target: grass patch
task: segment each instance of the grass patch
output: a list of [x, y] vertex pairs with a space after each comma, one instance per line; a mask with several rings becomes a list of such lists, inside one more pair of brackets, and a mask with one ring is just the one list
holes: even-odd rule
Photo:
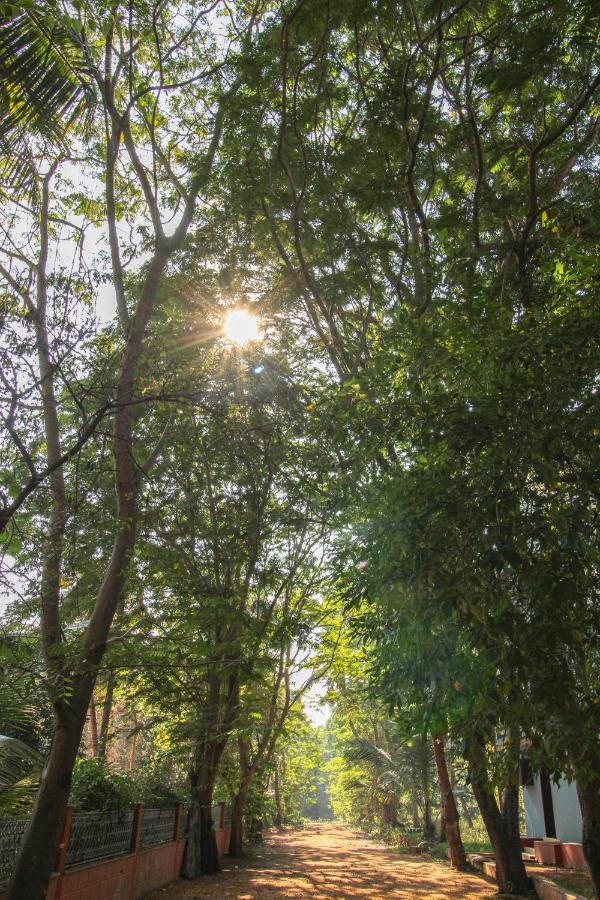
[[482, 823], [475, 823], [472, 827], [468, 827], [464, 821], [461, 821], [461, 834], [465, 851], [473, 853], [487, 853], [492, 852], [492, 847], [486, 830]]
[[486, 842], [485, 840], [466, 840], [462, 842], [467, 853], [488, 853], [492, 852], [492, 846], [488, 839]]

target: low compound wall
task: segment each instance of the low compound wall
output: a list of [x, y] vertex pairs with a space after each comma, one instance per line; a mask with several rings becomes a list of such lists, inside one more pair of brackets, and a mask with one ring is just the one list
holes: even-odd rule
[[[533, 870], [529, 868], [528, 873], [532, 878], [535, 891], [539, 900], [586, 900], [583, 896], [573, 892], [541, 876], [535, 874]], [[475, 854], [469, 854], [468, 859], [476, 868], [480, 869], [485, 876], [492, 879], [496, 879], [496, 865], [494, 861], [489, 859], [485, 859]]]
[[[179, 877], [186, 841], [180, 834], [181, 824], [181, 809], [177, 808], [174, 824], [173, 840], [148, 848], [142, 848], [139, 843], [142, 833], [143, 809], [139, 806], [135, 811], [132, 834], [131, 852], [110, 858], [67, 867], [67, 855], [73, 820], [73, 810], [68, 808], [60, 850], [56, 865], [56, 871], [52, 874], [46, 895], [46, 900], [136, 900], [174, 880]], [[216, 830], [217, 846], [221, 855], [228, 851], [230, 830], [225, 823], [225, 804], [220, 804]], [[5, 900], [5, 893], [0, 888], [0, 900]]]
[[182, 840], [159, 846], [142, 852], [73, 869], [62, 874], [53, 874], [45, 900], [133, 900], [161, 887], [178, 877], [186, 841]]

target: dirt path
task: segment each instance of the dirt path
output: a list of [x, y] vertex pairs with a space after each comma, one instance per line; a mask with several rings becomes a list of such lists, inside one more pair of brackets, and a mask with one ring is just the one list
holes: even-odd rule
[[392, 897], [443, 900], [447, 898], [480, 898], [494, 896], [496, 887], [479, 876], [454, 873], [447, 865], [421, 857], [394, 852], [360, 834], [340, 825], [314, 823], [304, 829], [269, 833], [264, 844], [250, 853], [238, 866], [234, 860], [223, 860], [224, 871], [220, 876], [204, 878], [194, 882], [179, 882], [152, 895], [152, 900], [199, 900], [204, 897], [243, 900], [259, 898], [367, 898], [373, 900]]

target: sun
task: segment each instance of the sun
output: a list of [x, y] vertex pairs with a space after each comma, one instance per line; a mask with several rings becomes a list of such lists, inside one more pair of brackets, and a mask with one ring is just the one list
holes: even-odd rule
[[258, 324], [257, 319], [247, 311], [240, 309], [235, 309], [228, 312], [224, 320], [223, 331], [224, 335], [232, 342], [240, 346], [253, 341], [257, 341], [261, 339], [261, 333]]

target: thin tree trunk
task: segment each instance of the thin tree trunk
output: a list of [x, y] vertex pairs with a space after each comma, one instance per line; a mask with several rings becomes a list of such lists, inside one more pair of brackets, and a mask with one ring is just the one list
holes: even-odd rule
[[[289, 712], [291, 701], [288, 661], [289, 647], [287, 644], [281, 647], [279, 665], [273, 687], [267, 720], [263, 725], [262, 734], [252, 759], [249, 745], [240, 734], [238, 738], [238, 745], [240, 768], [240, 787], [233, 802], [229, 856], [238, 856], [242, 854], [243, 840], [243, 818], [249, 790], [254, 779], [264, 766], [268, 765], [273, 756], [277, 738]], [[277, 712], [277, 702], [283, 682], [284, 688], [284, 698], [281, 710]]]
[[451, 784], [447, 765], [443, 739], [441, 736], [433, 736], [433, 745], [441, 796], [443, 821], [445, 828], [449, 845], [451, 863], [454, 868], [460, 871], [466, 871], [469, 867], [460, 832], [459, 816]]
[[238, 740], [239, 763], [240, 769], [240, 783], [237, 793], [233, 798], [231, 818], [231, 829], [229, 847], [229, 856], [238, 857], [242, 855], [243, 849], [244, 825], [244, 815], [250, 786], [257, 770], [256, 759], [251, 763], [250, 758], [250, 752], [248, 744], [241, 735]]
[[137, 718], [134, 713], [134, 727], [130, 735], [129, 742], [129, 750], [128, 771], [131, 773], [135, 769], [137, 741], [138, 736], [137, 725]]
[[435, 828], [431, 818], [431, 805], [428, 791], [424, 796], [423, 823], [423, 837], [427, 840], [431, 840], [433, 837], [435, 832]]
[[40, 212], [40, 247], [36, 270], [36, 301], [32, 311], [35, 328], [46, 445], [46, 458], [49, 466], [56, 466], [49, 479], [51, 504], [47, 530], [42, 546], [42, 568], [40, 590], [42, 647], [47, 668], [51, 701], [60, 700], [63, 691], [64, 673], [61, 653], [62, 637], [60, 618], [60, 589], [64, 538], [67, 516], [67, 505], [63, 469], [58, 464], [62, 456], [62, 451], [58, 410], [55, 392], [55, 368], [50, 348], [47, 320], [47, 309], [48, 303], [46, 270], [49, 246], [50, 182], [56, 168], [56, 163], [42, 182], [42, 200]]
[[398, 797], [394, 792], [393, 794], [389, 794], [382, 806], [382, 816], [384, 823], [390, 827], [395, 827], [398, 823], [397, 815], [398, 805]]
[[[65, 674], [62, 659], [62, 635], [60, 619], [60, 588], [64, 539], [67, 515], [66, 495], [63, 469], [58, 463], [62, 456], [59, 419], [55, 391], [55, 371], [51, 355], [47, 326], [47, 282], [46, 269], [49, 246], [49, 230], [50, 181], [56, 169], [56, 163], [43, 179], [40, 212], [40, 247], [36, 269], [36, 299], [28, 298], [29, 309], [35, 326], [47, 463], [56, 466], [49, 478], [51, 503], [47, 529], [42, 545], [42, 568], [40, 584], [41, 640], [48, 675], [49, 695], [54, 707], [55, 729], [48, 761], [43, 772], [32, 816], [6, 895], [7, 900], [37, 900], [43, 896], [53, 865], [62, 828], [64, 814], [70, 791], [71, 775], [84, 726], [90, 698], [72, 715], [64, 696]], [[38, 833], [32, 837], [32, 823], [38, 822]]]
[[96, 707], [94, 693], [92, 692], [89, 708], [90, 739], [92, 755], [95, 759], [99, 754], [98, 729]]
[[111, 669], [109, 673], [106, 688], [106, 692], [103, 704], [98, 746], [99, 755], [103, 757], [106, 756], [109, 739], [109, 733], [116, 676], [115, 671]]
[[377, 775], [373, 774], [371, 777], [370, 808], [370, 819], [371, 823], [375, 824], [377, 819], [377, 813], [378, 803], [377, 799], [378, 789], [378, 782]]
[[486, 827], [494, 852], [496, 868], [496, 878], [500, 893], [526, 895], [529, 889], [529, 882], [524, 865], [520, 848], [516, 848], [498, 806], [493, 789], [490, 784], [485, 766], [484, 750], [472, 741], [468, 748], [468, 758], [472, 788]]
[[197, 744], [194, 765], [190, 773], [191, 804], [186, 851], [182, 868], [182, 876], [193, 880], [204, 874], [213, 874], [220, 871], [218, 851], [212, 818], [212, 808], [214, 788], [222, 755], [227, 744], [231, 728], [239, 712], [239, 680], [237, 673], [229, 676], [223, 713], [221, 694], [223, 686], [221, 676], [215, 671], [208, 673], [208, 697], [203, 706], [203, 737]]
[[430, 840], [434, 837], [435, 829], [431, 817], [431, 806], [429, 790], [429, 768], [428, 749], [426, 741], [421, 741], [422, 752], [421, 763], [421, 772], [423, 796], [423, 835], [426, 840]]
[[464, 794], [460, 794], [460, 802], [462, 809], [462, 811], [469, 827], [469, 828], [473, 828], [473, 820], [466, 801]]
[[[462, 814], [469, 828], [473, 828], [473, 821], [465, 796], [464, 791], [460, 791], [458, 795]], [[450, 777], [450, 786], [456, 799], [456, 794], [455, 790], [457, 781], [454, 767], [452, 759], [452, 755], [447, 756], [448, 769]]]
[[413, 797], [412, 804], [412, 823], [414, 828], [420, 828], [420, 823], [418, 805], [417, 799]]
[[282, 828], [283, 822], [283, 813], [279, 777], [279, 766], [276, 764], [274, 772], [274, 795], [276, 811], [274, 822], [275, 827], [279, 829]]
[[234, 857], [238, 857], [242, 855], [243, 849], [243, 826], [245, 809], [250, 785], [249, 781], [243, 781], [238, 791], [233, 800], [231, 819], [231, 831], [229, 847], [229, 856]]

